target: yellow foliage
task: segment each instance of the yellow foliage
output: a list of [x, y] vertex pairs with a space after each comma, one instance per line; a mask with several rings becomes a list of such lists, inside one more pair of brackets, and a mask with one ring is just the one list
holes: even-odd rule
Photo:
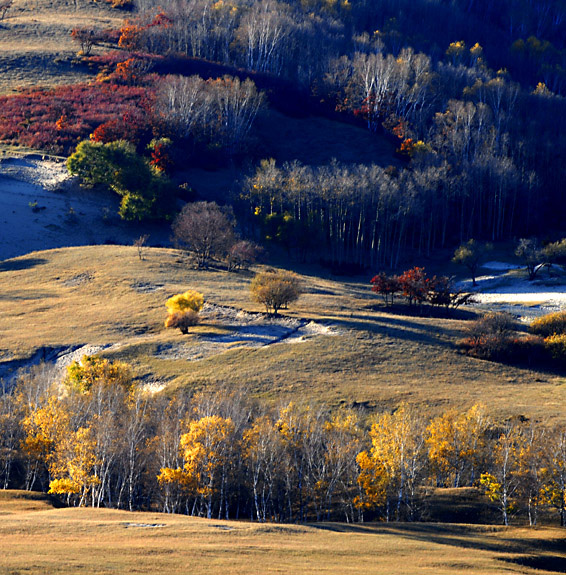
[[201, 311], [204, 304], [204, 295], [194, 290], [189, 290], [183, 293], [175, 295], [168, 299], [166, 303], [167, 311], [171, 314], [178, 312], [186, 312], [190, 310], [197, 312]]
[[68, 388], [83, 394], [90, 392], [93, 387], [97, 385], [114, 386], [120, 386], [126, 391], [130, 391], [133, 383], [130, 367], [125, 363], [117, 361], [113, 362], [96, 356], [83, 356], [80, 362], [74, 361], [67, 369], [67, 374], [63, 382]]

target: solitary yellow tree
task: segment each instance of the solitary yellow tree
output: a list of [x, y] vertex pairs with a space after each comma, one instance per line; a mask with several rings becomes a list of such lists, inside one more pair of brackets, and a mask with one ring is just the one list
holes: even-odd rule
[[204, 304], [204, 299], [203, 294], [193, 290], [189, 290], [183, 293], [175, 295], [167, 300], [166, 305], [168, 312], [168, 316], [165, 322], [165, 327], [179, 328], [183, 334], [187, 334], [190, 327], [195, 325], [199, 322], [199, 317], [198, 313], [201, 311]]

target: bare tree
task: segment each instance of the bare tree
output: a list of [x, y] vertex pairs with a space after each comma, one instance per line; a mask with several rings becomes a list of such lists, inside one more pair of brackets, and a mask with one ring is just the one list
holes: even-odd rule
[[206, 267], [211, 258], [223, 256], [234, 243], [234, 223], [230, 212], [220, 207], [214, 202], [196, 202], [185, 206], [175, 220], [172, 227], [174, 239], [179, 246], [184, 247], [196, 255], [198, 267]]

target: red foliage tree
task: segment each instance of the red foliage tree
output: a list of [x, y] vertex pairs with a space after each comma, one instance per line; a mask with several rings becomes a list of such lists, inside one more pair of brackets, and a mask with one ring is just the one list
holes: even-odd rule
[[414, 302], [418, 303], [419, 305], [426, 300], [430, 289], [430, 280], [426, 275], [424, 268], [416, 267], [406, 271], [400, 276], [398, 278], [399, 285], [404, 295], [408, 300], [411, 306]]
[[401, 287], [398, 278], [394, 276], [387, 276], [383, 271], [372, 278], [369, 282], [373, 285], [371, 290], [383, 296], [386, 305], [393, 305], [394, 294], [401, 292]]

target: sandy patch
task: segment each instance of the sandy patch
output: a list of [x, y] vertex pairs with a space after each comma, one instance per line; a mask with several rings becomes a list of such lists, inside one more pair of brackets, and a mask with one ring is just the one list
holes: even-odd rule
[[557, 266], [541, 271], [535, 280], [530, 281], [511, 272], [522, 267], [504, 262], [490, 262], [481, 266], [496, 273], [476, 278], [477, 287], [473, 288], [469, 279], [457, 285], [458, 289], [467, 290], [474, 293], [473, 299], [476, 305], [482, 308], [508, 312], [517, 317], [524, 322], [529, 322], [538, 317], [545, 314], [566, 309], [566, 274], [564, 270]]
[[339, 333], [335, 326], [321, 324], [316, 322], [282, 316], [276, 317], [261, 313], [252, 313], [224, 306], [206, 303], [201, 313], [203, 322], [217, 325], [223, 328], [227, 328], [230, 332], [224, 334], [196, 335], [190, 342], [177, 344], [169, 344], [162, 346], [157, 352], [158, 359], [175, 360], [189, 360], [193, 361], [207, 358], [230, 350], [244, 347], [255, 348], [276, 344], [295, 344], [304, 342], [321, 335], [335, 335]]
[[16, 257], [33, 251], [63, 247], [109, 243], [130, 244], [142, 233], [150, 233], [150, 244], [168, 245], [169, 226], [144, 225], [142, 230], [139, 224], [124, 222], [118, 217], [119, 197], [110, 192], [83, 189], [68, 174], [64, 163], [46, 160], [34, 156], [20, 159], [8, 158], [0, 160], [0, 222], [2, 233], [0, 244], [0, 260]]

